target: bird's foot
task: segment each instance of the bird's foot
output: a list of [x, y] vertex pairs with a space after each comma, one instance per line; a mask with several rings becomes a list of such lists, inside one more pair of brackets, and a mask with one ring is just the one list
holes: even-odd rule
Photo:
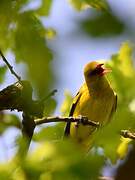
[[89, 121], [88, 117], [80, 115], [79, 114], [79, 119], [78, 124], [88, 125], [88, 121]]
[[78, 120], [77, 125], [82, 124], [82, 125], [86, 125], [89, 126], [87, 125], [93, 126], [99, 128], [100, 126], [99, 122], [91, 121], [93, 120], [88, 119], [88, 117], [80, 115], [79, 118], [79, 122]]

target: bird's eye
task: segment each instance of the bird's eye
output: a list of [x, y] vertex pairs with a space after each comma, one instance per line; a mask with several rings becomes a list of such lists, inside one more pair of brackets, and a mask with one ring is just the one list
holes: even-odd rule
[[97, 71], [97, 69], [95, 69], [89, 72], [89, 76], [93, 76], [98, 74]]
[[104, 72], [104, 68], [101, 66], [104, 64], [100, 64], [96, 66], [96, 68], [89, 73], [89, 76], [100, 75]]

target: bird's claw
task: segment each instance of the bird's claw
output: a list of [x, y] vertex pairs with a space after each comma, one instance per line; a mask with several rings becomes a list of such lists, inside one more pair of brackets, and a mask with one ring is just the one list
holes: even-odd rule
[[88, 117], [80, 115], [79, 114], [79, 119], [78, 124], [80, 124], [87, 125], [88, 123]]

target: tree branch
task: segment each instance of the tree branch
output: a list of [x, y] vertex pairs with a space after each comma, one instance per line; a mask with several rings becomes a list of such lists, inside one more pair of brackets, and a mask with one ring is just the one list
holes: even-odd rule
[[40, 102], [44, 102], [45, 101], [49, 98], [53, 96], [54, 96], [57, 91], [57, 89], [54, 89], [54, 90], [50, 92], [47, 96], [41, 99]]
[[135, 133], [133, 132], [128, 131], [130, 130], [121, 130], [120, 133], [120, 135], [124, 137], [125, 138], [129, 138], [135, 140]]
[[90, 125], [95, 127], [99, 127], [99, 123], [97, 122], [95, 122], [87, 119], [89, 118], [81, 116], [77, 117], [57, 117], [59, 116], [53, 117], [44, 117], [40, 119], [35, 119], [31, 116], [27, 114], [23, 113], [22, 127], [23, 143], [21, 143], [19, 148], [18, 153], [19, 153], [21, 157], [25, 157], [26, 156], [31, 142], [35, 127], [37, 126], [35, 125], [39, 125], [44, 123], [59, 122], [75, 122], [82, 123], [84, 125]]
[[21, 79], [21, 77], [17, 75], [15, 71], [14, 71], [12, 66], [10, 65], [8, 61], [4, 56], [1, 50], [0, 49], [0, 54], [3, 60], [6, 64], [10, 71], [18, 80], [19, 82]]
[[59, 122], [75, 122], [82, 123], [84, 125], [90, 125], [95, 127], [99, 127], [99, 122], [92, 121], [90, 120], [86, 117], [81, 116], [79, 117], [61, 117], [55, 116], [57, 117], [44, 117], [40, 119], [35, 119], [34, 122], [35, 120], [35, 125], [39, 125], [44, 123]]
[[22, 134], [23, 138], [22, 142], [21, 142], [19, 147], [18, 152], [19, 153], [21, 157], [25, 157], [26, 156], [29, 149], [29, 148], [32, 138], [34, 132], [35, 126], [34, 118], [27, 114], [23, 113], [22, 128]]

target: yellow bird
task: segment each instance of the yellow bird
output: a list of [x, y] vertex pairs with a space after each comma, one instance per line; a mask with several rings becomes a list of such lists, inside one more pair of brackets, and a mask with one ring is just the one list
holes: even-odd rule
[[[117, 96], [116, 94], [111, 87], [106, 77], [106, 73], [110, 72], [110, 69], [105, 68], [103, 63], [94, 61], [89, 63], [85, 66], [84, 71], [85, 82], [81, 87], [79, 91], [73, 100], [73, 103], [70, 112], [69, 116], [77, 117], [81, 115], [81, 116], [85, 116], [89, 119], [100, 123], [100, 125], [103, 125], [111, 120], [113, 114], [116, 110], [117, 102]], [[75, 141], [79, 144], [80, 144], [82, 148], [88, 151], [91, 146], [93, 137], [92, 137], [96, 128], [89, 125], [83, 125], [80, 123], [73, 123], [68, 122], [66, 125], [65, 132], [65, 136], [69, 136]]]

